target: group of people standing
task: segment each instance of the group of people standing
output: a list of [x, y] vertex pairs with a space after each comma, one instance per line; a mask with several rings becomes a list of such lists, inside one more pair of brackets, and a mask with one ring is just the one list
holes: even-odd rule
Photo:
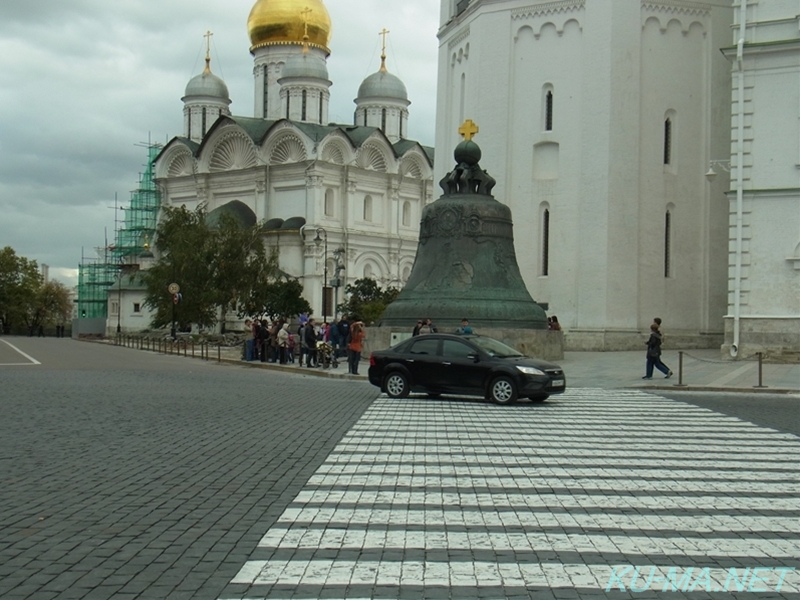
[[[332, 358], [347, 356], [349, 372], [357, 375], [365, 338], [364, 324], [357, 320], [352, 323], [345, 316], [333, 323], [317, 324], [314, 318], [301, 317], [299, 327], [294, 332], [287, 321], [279, 320], [271, 323], [266, 319], [245, 320], [245, 325], [253, 335], [246, 345], [245, 360], [285, 364], [297, 361], [300, 367], [312, 368], [322, 366], [330, 358], [327, 352], [321, 352], [320, 344], [325, 344], [332, 354]], [[334, 366], [339, 363], [333, 362]]]

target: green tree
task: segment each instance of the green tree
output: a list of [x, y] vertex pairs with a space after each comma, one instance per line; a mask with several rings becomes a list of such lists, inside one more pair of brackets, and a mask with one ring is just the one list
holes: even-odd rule
[[221, 321], [224, 325], [229, 310], [234, 310], [246, 304], [252, 297], [252, 290], [258, 286], [259, 280], [269, 280], [278, 270], [277, 253], [267, 256], [260, 227], [242, 227], [234, 217], [224, 213], [220, 218], [218, 228], [213, 231], [214, 245], [212, 284], [216, 293], [215, 300], [220, 309]]
[[394, 288], [381, 289], [375, 280], [370, 278], [361, 278], [350, 284], [346, 285], [345, 292], [348, 296], [347, 301], [338, 307], [339, 312], [362, 320], [366, 325], [370, 325], [379, 320], [386, 308], [399, 294], [399, 290]]
[[[181, 330], [193, 322], [204, 327], [212, 327], [217, 321], [216, 301], [220, 294], [213, 288], [214, 272], [213, 260], [215, 252], [213, 245], [214, 238], [207, 224], [205, 207], [201, 205], [192, 212], [184, 206], [164, 208], [158, 223], [155, 241], [155, 247], [159, 255], [157, 263], [143, 273], [142, 277], [147, 289], [145, 304], [154, 311], [151, 325], [156, 328], [171, 326], [174, 313]], [[173, 297], [168, 290], [169, 283], [178, 283], [182, 299], [179, 305], [173, 304]]]
[[11, 247], [7, 246], [0, 251], [0, 318], [4, 330], [8, 331], [12, 326], [23, 323], [31, 327], [30, 319], [32, 311], [32, 307], [36, 305], [37, 296], [44, 282], [36, 262], [17, 255]]
[[68, 321], [72, 311], [72, 304], [69, 289], [59, 281], [49, 281], [39, 287], [32, 303], [27, 310], [27, 325], [35, 329], [42, 325], [52, 325]]
[[250, 297], [242, 306], [239, 316], [268, 317], [272, 320], [281, 319], [288, 320], [299, 314], [312, 312], [311, 306], [302, 295], [303, 290], [302, 286], [298, 280], [289, 278], [279, 279], [271, 279], [264, 277], [258, 279], [256, 285], [252, 288]]

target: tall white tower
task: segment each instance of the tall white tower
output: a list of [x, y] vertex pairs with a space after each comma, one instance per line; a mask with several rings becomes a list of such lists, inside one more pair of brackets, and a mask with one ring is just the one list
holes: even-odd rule
[[[710, 159], [728, 156], [730, 139], [730, 67], [719, 50], [728, 43], [732, 17], [731, 2], [709, 3], [680, 0], [595, 1], [591, 0], [442, 0], [437, 111], [436, 148], [444, 152], [458, 144], [457, 127], [468, 117], [479, 124], [484, 168], [498, 180], [495, 196], [512, 207], [520, 268], [529, 290], [564, 325], [568, 349], [638, 349], [654, 317], [662, 317], [668, 347], [717, 346], [721, 344], [727, 292], [727, 204], [712, 191], [704, 177]], [[435, 178], [441, 178], [451, 165], [437, 160]]]
[[[302, 52], [304, 47], [309, 56], [325, 61], [330, 53], [328, 47], [331, 31], [331, 24], [328, 12], [321, 0], [258, 0], [253, 7], [248, 19], [248, 31], [251, 42], [251, 52], [254, 58], [255, 102], [254, 117], [275, 120], [286, 117], [286, 106], [282, 98], [280, 81], [283, 75], [284, 66], [290, 58]], [[324, 90], [326, 95], [328, 86], [319, 86], [318, 92]]]

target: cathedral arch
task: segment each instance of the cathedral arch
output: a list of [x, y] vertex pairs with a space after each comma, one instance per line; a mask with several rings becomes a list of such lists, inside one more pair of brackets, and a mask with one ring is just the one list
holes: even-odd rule
[[423, 178], [423, 166], [417, 157], [407, 155], [402, 158], [399, 169], [400, 175], [419, 179]]
[[361, 147], [359, 152], [357, 162], [359, 167], [380, 172], [386, 172], [388, 162], [385, 152], [375, 144], [369, 144]]
[[195, 161], [193, 156], [187, 149], [174, 155], [167, 164], [167, 176], [171, 178], [192, 175], [195, 173]]
[[305, 145], [299, 137], [293, 134], [284, 134], [274, 141], [267, 153], [268, 159], [268, 164], [275, 165], [303, 162], [307, 159], [307, 153]]
[[364, 277], [373, 279], [379, 282], [383, 280], [389, 273], [389, 267], [385, 259], [379, 254], [373, 251], [369, 251], [361, 254], [355, 265], [355, 273], [361, 273]]
[[250, 138], [241, 131], [232, 131], [221, 136], [216, 142], [211, 151], [208, 168], [209, 172], [221, 172], [245, 169], [256, 166], [257, 162], [256, 150]]

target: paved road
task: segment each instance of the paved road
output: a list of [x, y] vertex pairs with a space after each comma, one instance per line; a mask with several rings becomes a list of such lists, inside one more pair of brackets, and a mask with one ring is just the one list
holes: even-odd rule
[[[259, 540], [377, 394], [369, 384], [287, 375], [60, 339], [0, 338], [0, 427], [0, 599], [110, 598], [218, 598], [252, 552]], [[5, 342], [42, 364], [36, 366]]]
[[426, 598], [775, 597], [800, 599], [800, 567], [800, 441], [796, 425], [800, 403], [793, 397], [753, 397], [676, 393], [673, 400], [638, 390], [575, 389], [542, 405], [493, 406], [477, 401], [387, 400], [364, 382], [320, 378], [154, 355], [126, 349], [53, 339], [3, 338], [19, 349], [0, 346], [0, 598], [196, 599]]

